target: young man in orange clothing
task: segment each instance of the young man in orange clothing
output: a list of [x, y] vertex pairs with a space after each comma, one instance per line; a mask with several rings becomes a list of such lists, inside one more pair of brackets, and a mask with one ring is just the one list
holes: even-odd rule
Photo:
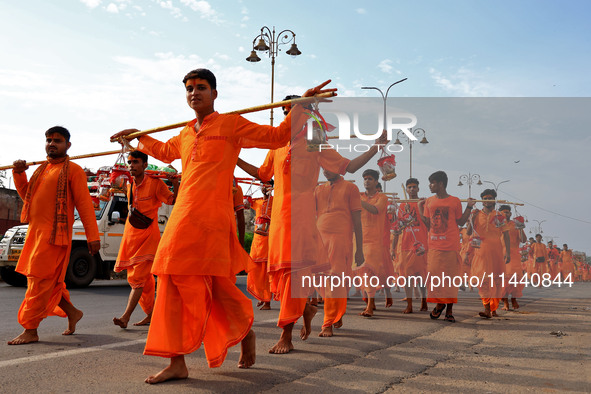
[[[459, 227], [463, 226], [466, 222], [474, 205], [474, 201], [469, 201], [466, 208], [463, 212], [459, 198], [449, 195], [446, 190], [448, 179], [447, 174], [441, 170], [429, 175], [429, 189], [435, 196], [420, 200], [418, 204], [419, 211], [429, 229], [427, 264], [427, 271], [431, 278], [429, 284], [429, 294], [426, 302], [437, 303], [430, 315], [431, 319], [438, 319], [445, 309], [445, 321], [456, 322], [453, 313], [453, 304], [457, 302], [458, 286], [443, 286], [443, 274], [450, 277], [459, 276], [461, 271], [461, 263], [459, 255], [460, 243]], [[438, 283], [433, 278], [438, 278], [442, 282]]]
[[[241, 343], [241, 352], [238, 364], [239, 368], [248, 368], [255, 363], [256, 351], [255, 335], [251, 328], [254, 318], [251, 300], [242, 293], [235, 284], [235, 275], [246, 268], [249, 257], [238, 241], [232, 201], [232, 177], [241, 148], [275, 149], [287, 144], [291, 137], [292, 119], [290, 115], [277, 127], [259, 125], [251, 122], [238, 115], [223, 115], [214, 111], [214, 101], [217, 97], [216, 80], [212, 72], [205, 69], [197, 69], [188, 73], [183, 80], [188, 105], [194, 111], [196, 118], [187, 124], [179, 134], [164, 143], [145, 135], [139, 138], [138, 149], [164, 162], [171, 162], [176, 159], [182, 159], [183, 183], [155, 257], [152, 272], [158, 276], [158, 292], [144, 354], [170, 358], [169, 366], [146, 379], [147, 384], [159, 383], [167, 380], [188, 378], [188, 371], [184, 356], [198, 349], [203, 342], [209, 367], [218, 367], [223, 363], [229, 347]], [[323, 91], [328, 81], [309, 90], [303, 96], [312, 96]], [[128, 129], [115, 134], [112, 139], [121, 138], [139, 130]], [[294, 123], [301, 116], [302, 108], [298, 104], [293, 109]]]
[[534, 263], [534, 273], [540, 274], [540, 281], [542, 275], [548, 272], [548, 259], [549, 261], [548, 251], [545, 244], [542, 242], [542, 238], [541, 234], [536, 234], [535, 237], [536, 242], [531, 245], [533, 251], [532, 256]]
[[495, 210], [496, 190], [488, 189], [481, 193], [481, 200], [491, 200], [483, 203], [483, 210], [474, 210], [471, 220], [468, 225], [468, 235], [478, 235], [481, 239], [480, 247], [475, 250], [472, 265], [472, 275], [481, 278], [485, 278], [479, 287], [479, 292], [485, 310], [478, 314], [486, 319], [497, 315], [496, 311], [500, 300], [504, 295], [504, 285], [501, 274], [505, 273], [505, 265], [511, 263], [511, 247], [509, 235], [509, 228], [506, 223], [505, 215]]
[[[407, 307], [402, 313], [413, 313], [413, 307], [412, 302], [414, 286], [419, 287], [422, 301], [420, 310], [424, 311], [428, 310], [426, 298], [426, 288], [424, 284], [426, 279], [427, 265], [428, 230], [419, 212], [418, 207], [416, 202], [401, 203], [397, 215], [398, 220], [407, 223], [401, 235], [396, 234], [393, 241], [393, 248], [397, 245], [399, 236], [401, 239], [401, 252], [399, 257], [400, 261], [400, 275], [406, 278], [408, 284], [405, 288]], [[409, 178], [406, 182], [406, 189], [409, 199], [418, 199], [419, 185], [419, 181], [415, 178]], [[408, 282], [410, 277], [422, 279], [412, 284]], [[420, 244], [423, 250], [418, 250]]]
[[[330, 264], [330, 270], [327, 274], [342, 278], [352, 277], [352, 264], [354, 260], [357, 267], [364, 263], [363, 246], [363, 239], [361, 217], [361, 202], [359, 190], [353, 183], [344, 180], [342, 176], [325, 169], [323, 173], [329, 182], [316, 186], [315, 193], [317, 220], [317, 226], [321, 236], [323, 246], [327, 253]], [[347, 294], [349, 289], [346, 283], [341, 283], [337, 288], [324, 288], [324, 320], [319, 337], [333, 337], [333, 328], [340, 328], [343, 324], [342, 320], [347, 308]], [[353, 256], [353, 234], [355, 234], [356, 248], [355, 256]]]
[[[251, 261], [249, 261], [247, 269], [247, 291], [259, 300], [256, 306], [263, 310], [271, 310], [271, 299], [270, 280], [268, 270], [269, 239], [267, 227], [266, 234], [260, 233], [255, 229], [251, 246], [250, 253]], [[255, 211], [256, 220], [262, 220], [270, 217], [273, 203], [273, 196], [271, 195], [272, 185], [268, 183], [262, 186], [263, 197], [254, 199], [251, 206]], [[255, 220], [255, 226], [257, 225]]]
[[26, 240], [15, 271], [27, 276], [28, 288], [18, 313], [18, 321], [24, 328], [23, 333], [7, 343], [11, 345], [20, 345], [39, 341], [37, 329], [41, 321], [49, 315], [55, 315], [68, 318], [68, 327], [61, 335], [72, 335], [75, 331], [77, 322], [82, 318], [83, 313], [72, 305], [64, 280], [69, 261], [72, 242], [72, 226], [74, 222], [74, 208], [76, 208], [84, 226], [90, 254], [97, 254], [100, 248], [99, 234], [94, 209], [87, 185], [87, 178], [83, 169], [70, 161], [66, 151], [71, 147], [69, 130], [56, 125], [45, 132], [47, 160], [34, 173], [29, 182], [25, 172], [28, 168], [24, 160], [14, 161], [13, 178], [18, 192], [24, 203], [21, 215], [21, 222], [29, 224]]
[[155, 287], [155, 281], [151, 271], [153, 261], [160, 239], [160, 230], [158, 224], [158, 210], [162, 203], [173, 205], [178, 191], [178, 178], [171, 173], [170, 179], [173, 185], [174, 191], [172, 193], [162, 180], [145, 176], [145, 170], [148, 165], [148, 156], [144, 153], [137, 150], [130, 153], [128, 159], [129, 168], [133, 181], [128, 187], [128, 197], [129, 205], [153, 221], [147, 228], [136, 228], [130, 220], [131, 211], [128, 215], [115, 267], [115, 272], [127, 270], [127, 280], [131, 287], [127, 305], [122, 316], [113, 318], [113, 324], [126, 329], [133, 312], [138, 304], [146, 314], [146, 317], [133, 325], [138, 326], [149, 325], [154, 305]]
[[[384, 243], [385, 224], [388, 203], [388, 199], [386, 195], [377, 191], [377, 185], [379, 181], [379, 172], [372, 169], [367, 169], [363, 173], [365, 192], [361, 193], [361, 205], [363, 209], [361, 212], [361, 218], [363, 233], [363, 251], [365, 259], [365, 263], [358, 271], [358, 275], [362, 275], [367, 274], [367, 277], [377, 277], [382, 285], [386, 284], [387, 276], [393, 272], [392, 261], [388, 258], [389, 254], [389, 245]], [[372, 317], [375, 309], [375, 297], [377, 290], [382, 287], [373, 287], [369, 280], [364, 286], [364, 291], [368, 301], [365, 310], [360, 313], [361, 316], [368, 317]]]
[[516, 228], [515, 222], [511, 220], [511, 207], [508, 205], [502, 205], [498, 210], [506, 216], [508, 232], [510, 243], [510, 263], [505, 265], [504, 288], [505, 297], [503, 299], [504, 305], [502, 310], [509, 310], [509, 296], [511, 296], [511, 304], [514, 310], [520, 308], [517, 299], [522, 297], [522, 292], [525, 284], [520, 283], [523, 276], [520, 247], [520, 243], [525, 243], [527, 239], [524, 230]]

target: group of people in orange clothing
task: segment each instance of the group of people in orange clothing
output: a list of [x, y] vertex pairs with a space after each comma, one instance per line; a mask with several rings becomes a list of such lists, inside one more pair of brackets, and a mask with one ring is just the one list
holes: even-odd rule
[[[150, 325], [144, 354], [169, 358], [169, 365], [144, 380], [150, 384], [189, 377], [185, 357], [203, 345], [209, 367], [217, 367], [223, 364], [229, 348], [240, 343], [239, 368], [249, 368], [256, 362], [256, 336], [252, 328], [254, 319], [253, 302], [236, 286], [236, 274], [247, 270], [247, 290], [258, 299], [261, 309], [270, 309], [271, 297], [280, 302], [278, 322], [281, 332], [277, 342], [268, 352], [282, 355], [294, 349], [292, 334], [296, 321], [304, 319], [299, 338], [306, 341], [312, 331], [311, 323], [319, 308], [308, 297], [317, 290], [324, 301], [324, 319], [319, 336], [332, 337], [334, 328], [341, 328], [351, 289], [363, 291], [366, 306], [361, 315], [368, 318], [374, 316], [376, 293], [383, 289], [387, 294], [386, 306], [392, 306], [388, 277], [415, 278], [404, 285], [407, 304], [405, 313], [413, 313], [413, 290], [421, 294], [421, 310], [427, 310], [427, 302], [436, 303], [429, 317], [454, 322], [453, 309], [461, 286], [454, 281], [469, 270], [471, 276], [490, 275], [492, 280], [477, 284], [484, 307], [482, 317], [492, 318], [502, 298], [511, 296], [514, 309], [521, 289], [503, 293], [504, 283], [500, 273], [518, 273], [522, 268], [519, 244], [525, 241], [523, 231], [510, 220], [511, 208], [505, 205], [495, 209], [496, 191], [486, 189], [480, 197], [486, 201], [481, 210], [473, 209], [477, 201], [469, 199], [464, 209], [459, 199], [447, 194], [447, 174], [439, 170], [428, 177], [432, 198], [418, 199], [419, 181], [412, 177], [405, 182], [410, 201], [398, 204], [379, 190], [380, 172], [367, 168], [363, 173], [363, 192], [341, 175], [358, 171], [388, 142], [385, 131], [369, 150], [350, 160], [333, 150], [309, 150], [306, 139], [307, 121], [314, 111], [300, 102], [283, 107], [285, 118], [278, 127], [255, 124], [238, 115], [216, 113], [217, 83], [214, 74], [205, 68], [191, 71], [182, 79], [187, 101], [196, 118], [165, 143], [143, 134], [128, 160], [133, 181], [128, 187], [129, 213], [115, 270], [127, 270], [131, 291], [124, 315], [113, 319], [114, 324], [125, 329], [138, 302], [147, 316], [136, 325]], [[25, 161], [15, 161], [13, 173], [17, 190], [25, 202], [21, 220], [29, 224], [29, 233], [16, 269], [28, 278], [28, 288], [17, 318], [25, 330], [8, 344], [20, 345], [39, 341], [37, 329], [42, 319], [53, 314], [68, 318], [67, 336], [73, 334], [83, 313], [71, 303], [64, 281], [70, 251], [74, 208], [78, 211], [86, 231], [90, 253], [96, 254], [100, 247], [97, 225], [83, 170], [69, 160], [70, 133], [59, 125], [45, 132], [47, 159], [27, 181]], [[242, 211], [241, 194], [232, 179], [236, 165], [264, 184], [263, 197], [252, 201], [257, 216], [255, 233], [249, 257], [244, 248], [243, 233], [239, 231], [236, 212]], [[160, 181], [144, 175], [149, 156], [168, 163], [180, 158], [182, 165], [182, 183], [173, 181], [173, 192]], [[242, 148], [270, 149], [260, 168], [238, 158]], [[161, 240], [155, 216], [161, 203], [175, 205]], [[536, 269], [543, 265], [552, 270], [550, 252], [533, 244], [531, 255]], [[573, 257], [566, 248], [559, 256], [560, 270], [575, 271]], [[337, 90], [326, 87], [330, 80], [306, 91], [303, 98]], [[130, 140], [138, 129], [127, 129], [114, 134], [111, 139]], [[344, 280], [337, 286], [318, 285], [318, 278], [326, 284], [339, 276]], [[328, 182], [317, 185], [321, 168]], [[468, 222], [463, 236], [459, 229]], [[578, 278], [588, 278], [588, 270]]]

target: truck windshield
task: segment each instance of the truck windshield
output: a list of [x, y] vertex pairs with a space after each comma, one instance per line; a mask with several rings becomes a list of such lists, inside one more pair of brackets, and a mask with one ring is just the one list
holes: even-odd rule
[[[107, 206], [108, 201], [99, 200], [99, 205], [100, 209], [96, 210], [95, 209], [95, 214], [96, 220], [99, 220], [102, 216], [106, 206]], [[75, 220], [79, 220], [80, 218], [78, 211], [75, 208], [74, 214]]]
[[8, 229], [5, 233], [0, 239], [0, 245], [7, 245], [10, 239], [15, 232], [15, 230], [13, 229]]

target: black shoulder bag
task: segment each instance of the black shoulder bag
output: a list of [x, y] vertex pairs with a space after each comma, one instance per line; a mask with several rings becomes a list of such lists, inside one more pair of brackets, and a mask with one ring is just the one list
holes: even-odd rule
[[153, 219], [148, 217], [132, 206], [133, 198], [133, 187], [134, 183], [132, 182], [130, 186], [130, 191], [128, 205], [129, 203], [129, 213], [128, 220], [131, 225], [135, 228], [140, 229], [145, 229], [149, 227], [152, 223]]

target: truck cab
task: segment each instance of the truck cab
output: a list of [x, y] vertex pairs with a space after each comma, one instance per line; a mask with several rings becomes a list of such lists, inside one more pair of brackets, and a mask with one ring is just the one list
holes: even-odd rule
[[[110, 279], [117, 257], [122, 239], [128, 212], [128, 202], [125, 193], [113, 193], [109, 198], [98, 202], [95, 211], [101, 244], [99, 253], [93, 256], [89, 254], [86, 237], [84, 228], [76, 212], [73, 227], [71, 252], [65, 280], [68, 287], [86, 287], [95, 279]], [[22, 225], [8, 229], [0, 241], [0, 275], [5, 282], [14, 286], [26, 286], [26, 277], [16, 272], [15, 268], [25, 241], [28, 225]], [[163, 204], [158, 211], [158, 224], [162, 235], [173, 207], [174, 206]]]

